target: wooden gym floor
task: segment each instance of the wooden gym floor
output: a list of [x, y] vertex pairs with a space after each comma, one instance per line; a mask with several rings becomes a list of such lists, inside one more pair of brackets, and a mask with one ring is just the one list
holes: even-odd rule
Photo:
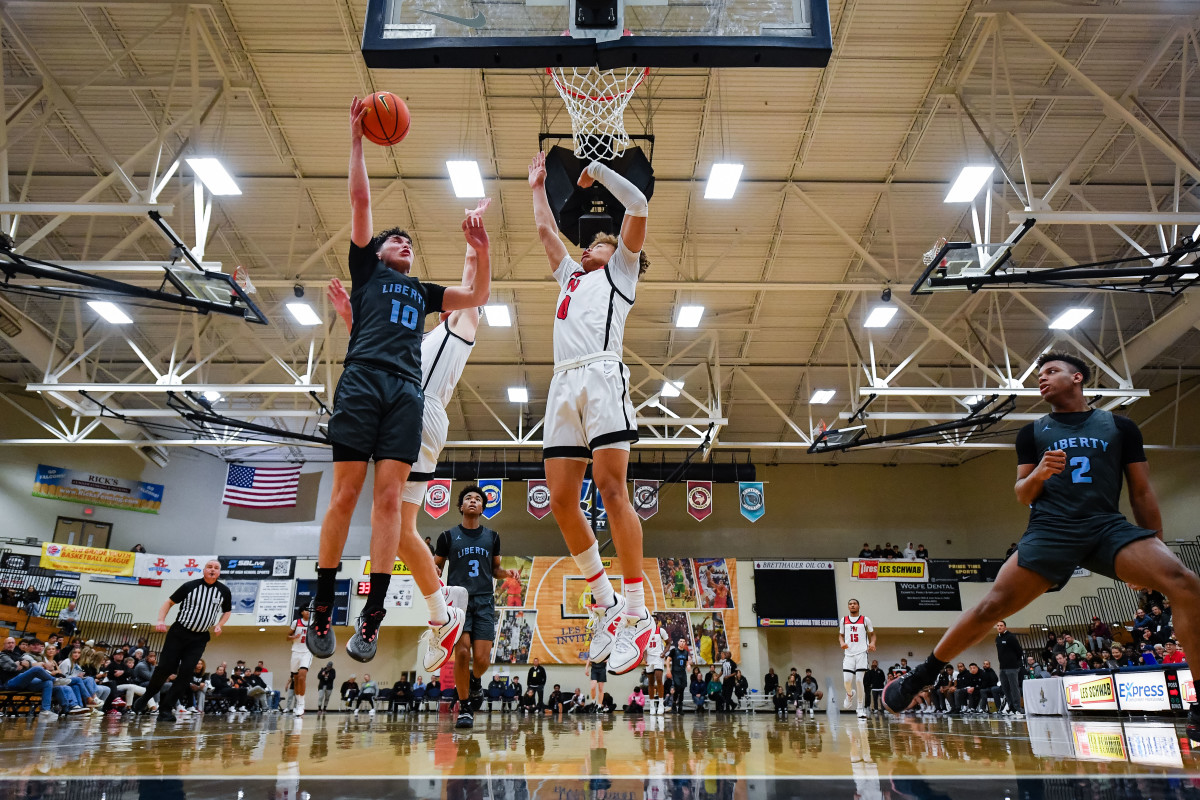
[[1181, 725], [1169, 720], [948, 718], [856, 719], [847, 714], [781, 719], [765, 714], [539, 718], [481, 713], [472, 732], [456, 732], [450, 715], [310, 714], [298, 720], [288, 716], [183, 718], [175, 724], [158, 724], [154, 717], [0, 721], [0, 798], [156, 798], [197, 800], [201, 798], [328, 800], [334, 798], [442, 798], [590, 800], [819, 797], [898, 798], [1016, 798], [1200, 797], [1200, 757], [1191, 751]]

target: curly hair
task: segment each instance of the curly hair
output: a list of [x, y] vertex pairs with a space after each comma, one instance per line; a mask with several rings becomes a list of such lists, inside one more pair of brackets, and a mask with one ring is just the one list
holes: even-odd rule
[[1040, 356], [1036, 362], [1036, 367], [1039, 371], [1046, 363], [1056, 361], [1065, 363], [1071, 366], [1074, 371], [1082, 374], [1082, 382], [1085, 384], [1089, 381], [1092, 373], [1090, 368], [1085, 361], [1074, 355], [1066, 353], [1050, 351]]
[[393, 236], [400, 236], [406, 239], [412, 244], [412, 237], [407, 231], [399, 227], [392, 227], [381, 232], [371, 239], [371, 247], [377, 252], [383, 244], [388, 239]]
[[[594, 246], [601, 243], [611, 245], [615, 250], [619, 244], [619, 240], [617, 236], [607, 233], [601, 232], [596, 234], [589, 246]], [[643, 249], [639, 254], [639, 277], [649, 269], [650, 262]]]

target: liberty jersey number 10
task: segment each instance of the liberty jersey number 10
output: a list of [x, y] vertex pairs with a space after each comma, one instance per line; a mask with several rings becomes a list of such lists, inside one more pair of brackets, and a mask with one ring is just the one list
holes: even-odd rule
[[399, 323], [411, 330], [415, 330], [416, 328], [419, 315], [417, 309], [410, 305], [403, 304], [400, 300], [392, 299], [392, 306], [390, 320], [393, 323]]

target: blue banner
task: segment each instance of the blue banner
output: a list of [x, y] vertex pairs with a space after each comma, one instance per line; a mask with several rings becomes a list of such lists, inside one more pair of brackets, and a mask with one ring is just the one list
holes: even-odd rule
[[741, 514], [751, 522], [755, 522], [765, 514], [765, 503], [764, 486], [762, 482], [739, 482], [739, 502]]
[[478, 481], [478, 485], [484, 490], [485, 496], [485, 504], [483, 512], [483, 516], [490, 520], [502, 511], [502, 479], [484, 479]]
[[605, 520], [607, 516], [603, 503], [603, 499], [598, 490], [595, 492], [595, 509], [592, 508], [591, 497], [591, 493], [593, 482], [591, 479], [585, 479], [582, 484], [581, 490], [580, 505], [584, 513], [587, 520], [591, 522], [594, 516], [599, 520]]

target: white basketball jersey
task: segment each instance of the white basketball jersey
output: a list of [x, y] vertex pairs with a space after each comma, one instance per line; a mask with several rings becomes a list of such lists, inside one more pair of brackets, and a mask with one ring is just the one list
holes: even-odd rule
[[426, 397], [436, 398], [444, 406], [449, 403], [474, 345], [451, 331], [447, 319], [424, 336], [421, 347], [422, 355], [423, 391]]
[[658, 627], [652, 634], [649, 639], [646, 648], [646, 656], [647, 660], [662, 661], [665, 653], [665, 644], [667, 640], [667, 635], [664, 628]]
[[844, 615], [839, 625], [839, 631], [842, 635], [848, 647], [844, 652], [848, 655], [866, 654], [869, 642], [869, 633], [874, 630], [871, 621], [864, 615], [860, 615], [856, 620]]
[[297, 639], [293, 640], [291, 652], [296, 653], [308, 653], [309, 651], [306, 645], [306, 639], [307, 625], [301, 618], [297, 618], [294, 622], [291, 631], [292, 635], [298, 632], [302, 635]]
[[634, 302], [639, 266], [639, 254], [628, 251], [622, 243], [617, 248], [606, 267], [586, 273], [578, 262], [566, 255], [554, 273], [561, 287], [556, 307], [553, 335], [555, 366], [561, 365], [606, 351], [621, 353], [626, 319]]

